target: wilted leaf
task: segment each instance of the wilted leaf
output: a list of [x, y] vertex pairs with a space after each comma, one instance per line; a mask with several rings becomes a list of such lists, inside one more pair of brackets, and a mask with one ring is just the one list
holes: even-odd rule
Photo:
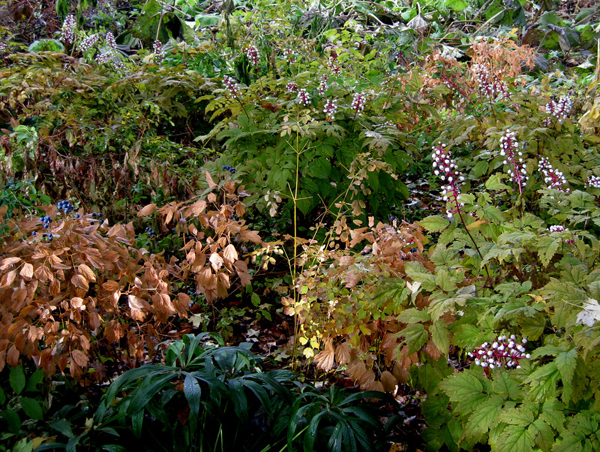
[[349, 363], [346, 368], [346, 371], [351, 379], [354, 381], [359, 380], [366, 372], [366, 367], [365, 363], [361, 360], [357, 359]]
[[157, 205], [153, 203], [148, 205], [147, 205], [138, 212], [137, 215], [140, 217], [151, 215], [156, 209]]
[[85, 264], [81, 264], [78, 268], [79, 272], [86, 278], [88, 282], [96, 282], [96, 277], [94, 273], [91, 269], [90, 267]]
[[223, 257], [227, 260], [232, 263], [238, 260], [238, 255], [237, 251], [233, 245], [229, 244], [223, 251]]
[[212, 177], [208, 171], [209, 170], [205, 170], [206, 179], [208, 184], [210, 188], [213, 188], [217, 186]]
[[396, 391], [398, 383], [398, 381], [394, 375], [388, 371], [387, 370], [382, 373], [381, 378], [381, 382], [386, 392], [388, 392], [392, 393]]
[[10, 258], [3, 259], [0, 265], [0, 271], [4, 271], [5, 270], [10, 266], [19, 262], [21, 262], [22, 259], [18, 257], [8, 257]]
[[334, 365], [334, 357], [335, 353], [333, 345], [331, 339], [327, 339], [325, 346], [325, 349], [319, 353], [315, 356], [314, 361], [317, 365], [317, 367], [325, 371], [328, 371], [332, 369]]
[[580, 312], [577, 316], [577, 323], [582, 323], [587, 326], [593, 327], [596, 321], [600, 320], [600, 305], [596, 299], [588, 298], [586, 302], [583, 306], [584, 310]]
[[74, 286], [87, 292], [89, 289], [89, 285], [87, 280], [84, 276], [77, 274], [78, 275], [74, 275], [71, 279], [71, 282]]
[[88, 357], [85, 353], [79, 350], [73, 350], [71, 354], [71, 357], [76, 364], [81, 367], [86, 367], [88, 363], [89, 358]]
[[25, 263], [22, 268], [19, 274], [24, 278], [26, 279], [30, 279], [33, 277], [34, 269], [32, 264], [30, 263]]
[[348, 363], [350, 360], [351, 356], [350, 351], [350, 347], [348, 343], [349, 342], [343, 342], [337, 346], [335, 353], [335, 358], [340, 365], [344, 365]]

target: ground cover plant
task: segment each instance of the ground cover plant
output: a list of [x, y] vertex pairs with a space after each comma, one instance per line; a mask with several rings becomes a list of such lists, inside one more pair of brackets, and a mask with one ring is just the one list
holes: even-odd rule
[[334, 2], [273, 1], [73, 2], [0, 2], [0, 382], [0, 450], [125, 450], [142, 445], [146, 450], [378, 450], [586, 451], [600, 448], [600, 305], [599, 7], [593, 2], [416, 1]]

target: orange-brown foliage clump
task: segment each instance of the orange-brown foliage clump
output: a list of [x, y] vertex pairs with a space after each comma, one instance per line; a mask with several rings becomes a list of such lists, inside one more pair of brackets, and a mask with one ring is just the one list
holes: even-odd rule
[[[168, 261], [161, 255], [137, 248], [133, 225], [109, 225], [81, 212], [80, 217], [60, 215], [55, 206], [46, 207], [45, 214], [53, 219], [49, 228], [44, 229], [39, 217], [17, 216], [7, 222], [10, 232], [0, 244], [2, 255], [0, 262], [0, 372], [8, 364], [15, 366], [22, 357], [30, 358], [48, 373], [67, 372], [85, 384], [110, 378], [104, 363], [109, 359], [114, 363], [114, 371], [153, 360], [158, 344], [166, 339], [181, 336], [182, 320], [188, 317], [190, 297], [179, 290], [182, 284], [191, 283], [210, 301], [226, 297], [232, 284], [248, 284], [250, 280], [246, 261], [240, 257], [237, 247], [243, 242], [262, 243], [258, 235], [232, 216], [236, 212], [241, 215], [244, 211], [240, 200], [241, 186], [237, 192], [232, 182], [225, 183], [218, 197], [214, 192], [217, 186], [207, 174], [211, 191], [206, 199], [170, 204], [157, 210], [165, 226], [177, 221], [177, 231], [186, 237], [181, 260], [173, 257]], [[141, 216], [150, 215], [157, 206], [149, 205], [140, 211]]]

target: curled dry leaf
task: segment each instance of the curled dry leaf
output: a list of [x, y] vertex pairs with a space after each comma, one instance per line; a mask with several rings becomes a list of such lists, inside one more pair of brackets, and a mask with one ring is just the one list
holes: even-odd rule
[[19, 274], [24, 278], [29, 280], [33, 277], [34, 271], [33, 265], [29, 263], [25, 263], [22, 268]]
[[156, 209], [157, 205], [153, 203], [152, 203], [148, 205], [147, 205], [138, 212], [137, 215], [140, 217], [151, 215]]
[[315, 356], [314, 361], [317, 365], [317, 367], [327, 372], [333, 368], [334, 364], [334, 357], [335, 353], [334, 348], [332, 343], [332, 339], [327, 339], [325, 345], [325, 349], [323, 350]]
[[344, 365], [350, 362], [351, 356], [350, 348], [349, 343], [345, 341], [337, 346], [335, 353], [335, 357], [337, 361], [340, 365]]

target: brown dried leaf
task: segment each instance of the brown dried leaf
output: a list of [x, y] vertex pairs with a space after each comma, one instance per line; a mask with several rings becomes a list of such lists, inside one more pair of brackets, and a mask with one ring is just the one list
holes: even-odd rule
[[81, 274], [85, 277], [88, 282], [96, 282], [96, 277], [94, 273], [91, 269], [90, 267], [85, 264], [81, 264], [78, 268], [80, 274]]
[[6, 360], [6, 361], [10, 366], [15, 367], [18, 365], [19, 356], [20, 354], [15, 345], [13, 344], [9, 349], [7, 353]]
[[367, 370], [365, 364], [362, 360], [356, 360], [352, 361], [347, 365], [346, 370], [350, 378], [354, 381], [358, 380], [363, 377]]
[[33, 265], [30, 263], [25, 263], [22, 268], [19, 274], [24, 278], [26, 279], [30, 279], [33, 277], [34, 271]]
[[237, 259], [238, 261], [238, 255], [237, 251], [234, 246], [235, 245], [229, 244], [223, 251], [223, 257], [231, 263], [234, 263]]
[[89, 284], [87, 280], [84, 276], [77, 274], [78, 275], [74, 275], [71, 279], [71, 283], [76, 287], [87, 292], [89, 289]]
[[208, 184], [210, 188], [213, 188], [217, 186], [212, 177], [208, 171], [209, 170], [205, 170], [206, 179]]
[[153, 203], [147, 205], [143, 208], [137, 213], [137, 216], [141, 217], [151, 215], [156, 209], [157, 205]]
[[117, 281], [109, 280], [102, 284], [103, 289], [110, 292], [114, 292], [120, 289], [120, 286], [118, 282]]
[[375, 381], [375, 374], [373, 370], [369, 369], [358, 379], [358, 383], [359, 383], [361, 389], [365, 390], [367, 388], [373, 387], [373, 385]]
[[314, 361], [317, 365], [317, 367], [327, 372], [333, 368], [334, 364], [334, 357], [335, 353], [332, 341], [332, 339], [327, 339], [325, 345], [325, 349], [323, 350], [314, 357]]
[[400, 384], [406, 384], [408, 383], [410, 378], [410, 374], [408, 370], [401, 368], [403, 367], [399, 364], [401, 363], [396, 363], [392, 371], [393, 375]]
[[335, 359], [340, 365], [344, 365], [350, 362], [351, 354], [349, 343], [346, 341], [337, 346], [335, 353]]
[[253, 231], [243, 228], [240, 232], [241, 237], [243, 241], [251, 241], [256, 244], [260, 244], [261, 240], [259, 235], [257, 231]]
[[85, 367], [87, 366], [89, 359], [87, 355], [83, 352], [79, 350], [73, 350], [71, 354], [72, 359], [78, 366]]
[[398, 381], [394, 375], [388, 371], [387, 370], [382, 373], [381, 378], [381, 382], [386, 392], [394, 393], [397, 389]]
[[249, 273], [247, 265], [245, 261], [239, 260], [234, 263], [235, 268], [239, 278], [240, 278], [240, 283], [244, 286], [251, 284], [251, 279], [252, 279]]
[[209, 259], [211, 263], [211, 265], [215, 272], [219, 271], [223, 265], [224, 261], [222, 257], [217, 253], [212, 253]]
[[0, 264], [0, 271], [4, 271], [5, 270], [12, 265], [22, 261], [22, 259], [18, 257], [10, 257], [2, 260]]
[[10, 286], [14, 282], [17, 273], [16, 270], [12, 270], [3, 276], [0, 284], [0, 288], [5, 288]]

